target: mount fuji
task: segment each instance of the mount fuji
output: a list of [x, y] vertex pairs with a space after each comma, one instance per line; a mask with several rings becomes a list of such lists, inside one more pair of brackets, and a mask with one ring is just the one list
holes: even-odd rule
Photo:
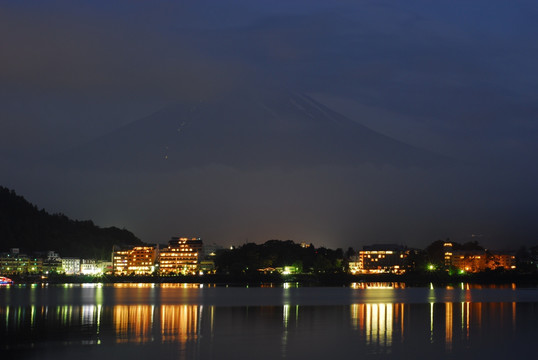
[[365, 163], [406, 167], [431, 167], [448, 160], [440, 156], [399, 141], [374, 131], [334, 111], [307, 95], [282, 91], [259, 93], [230, 92], [226, 95], [216, 96], [195, 101], [175, 103], [92, 141], [62, 154], [59, 158], [63, 166], [79, 168], [142, 172], [151, 171], [171, 171], [188, 168], [221, 165], [242, 169], [273, 167], [288, 169], [328, 165], [355, 167]]

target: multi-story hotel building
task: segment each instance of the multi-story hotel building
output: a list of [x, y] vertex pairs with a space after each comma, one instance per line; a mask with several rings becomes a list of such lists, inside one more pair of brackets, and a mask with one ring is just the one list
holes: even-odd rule
[[444, 244], [445, 254], [445, 265], [446, 269], [454, 269], [459, 271], [472, 273], [481, 272], [487, 270], [495, 270], [497, 269], [512, 270], [516, 268], [516, 260], [514, 255], [509, 252], [490, 251], [482, 250], [452, 250], [452, 244], [448, 242]]
[[496, 269], [500, 269], [511, 270], [516, 269], [516, 259], [514, 254], [509, 252], [491, 251], [488, 257], [488, 268], [495, 270]]
[[63, 272], [67, 275], [79, 275], [81, 270], [81, 262], [80, 258], [66, 257], [61, 258]]
[[159, 266], [159, 273], [163, 275], [180, 274], [196, 274], [198, 270], [198, 263], [201, 256], [203, 244], [200, 238], [173, 237], [169, 242], [168, 247], [160, 251]]
[[483, 250], [456, 250], [452, 252], [451, 265], [455, 269], [473, 273], [484, 271], [487, 267], [487, 253]]
[[113, 274], [116, 275], [128, 275], [128, 267], [130, 250], [127, 250], [123, 249], [121, 250], [117, 250], [113, 252], [112, 262], [113, 264]]
[[128, 269], [129, 273], [133, 273], [137, 275], [148, 275], [154, 273], [155, 269], [155, 263], [157, 258], [158, 248], [157, 246], [137, 246], [132, 249], [129, 258]]
[[113, 256], [113, 271], [114, 275], [149, 275], [154, 273], [158, 251], [158, 246], [149, 246], [136, 246], [129, 249], [125, 249], [114, 251]]
[[407, 270], [409, 251], [406, 247], [391, 244], [389, 245], [379, 245], [364, 246], [363, 250], [359, 251], [358, 269], [355, 267], [355, 273], [389, 273], [402, 274]]
[[18, 248], [12, 248], [8, 253], [4, 253], [0, 254], [0, 273], [9, 275], [18, 274], [37, 274], [43, 272], [43, 259], [36, 257], [31, 257], [25, 254], [20, 253]]

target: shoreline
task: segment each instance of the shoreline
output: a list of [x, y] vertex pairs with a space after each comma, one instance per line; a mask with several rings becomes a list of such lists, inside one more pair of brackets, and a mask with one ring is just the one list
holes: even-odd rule
[[46, 277], [39, 275], [20, 275], [10, 276], [15, 285], [20, 284], [70, 284], [94, 283], [111, 284], [134, 283], [171, 284], [185, 283], [190, 284], [213, 284], [217, 286], [263, 286], [267, 284], [280, 285], [287, 283], [295, 283], [299, 286], [306, 287], [320, 287], [351, 286], [355, 284], [383, 283], [402, 284], [409, 287], [446, 286], [463, 283], [479, 285], [513, 285], [524, 287], [538, 287], [538, 274], [523, 274], [504, 272], [506, 273], [484, 273], [460, 275], [449, 275], [445, 273], [407, 274], [402, 275], [384, 274], [371, 274], [355, 275], [339, 273], [329, 274], [265, 275], [261, 274], [227, 275], [214, 274], [210, 275], [150, 276], [114, 276], [110, 275], [98, 276], [72, 275], [50, 275]]

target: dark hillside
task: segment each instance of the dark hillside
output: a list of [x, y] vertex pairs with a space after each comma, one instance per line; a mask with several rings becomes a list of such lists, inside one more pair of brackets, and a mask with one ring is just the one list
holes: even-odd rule
[[75, 256], [79, 257], [109, 259], [113, 245], [140, 244], [141, 240], [134, 236], [131, 232], [114, 227], [106, 228], [101, 228], [95, 225], [91, 220], [83, 221], [72, 220], [62, 214], [49, 214], [44, 209], [40, 210], [21, 196], [17, 195], [14, 191], [0, 186], [0, 251], [6, 251], [10, 248], [19, 248], [23, 251], [29, 253], [39, 251], [53, 250], [59, 252], [61, 256]]

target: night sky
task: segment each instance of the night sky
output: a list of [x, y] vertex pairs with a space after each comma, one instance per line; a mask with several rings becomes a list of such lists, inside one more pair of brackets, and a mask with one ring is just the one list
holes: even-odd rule
[[538, 3], [532, 1], [479, 0], [475, 1], [240, 0], [212, 1], [5, 1], [0, 4], [0, 183], [50, 212], [61, 212], [75, 219], [92, 219], [97, 225], [126, 227], [147, 243], [164, 243], [172, 236], [201, 236], [205, 242], [224, 245], [290, 239], [331, 247], [355, 247], [375, 243], [394, 243], [420, 247], [445, 237], [459, 242], [478, 241], [487, 248], [506, 249], [538, 244]]

